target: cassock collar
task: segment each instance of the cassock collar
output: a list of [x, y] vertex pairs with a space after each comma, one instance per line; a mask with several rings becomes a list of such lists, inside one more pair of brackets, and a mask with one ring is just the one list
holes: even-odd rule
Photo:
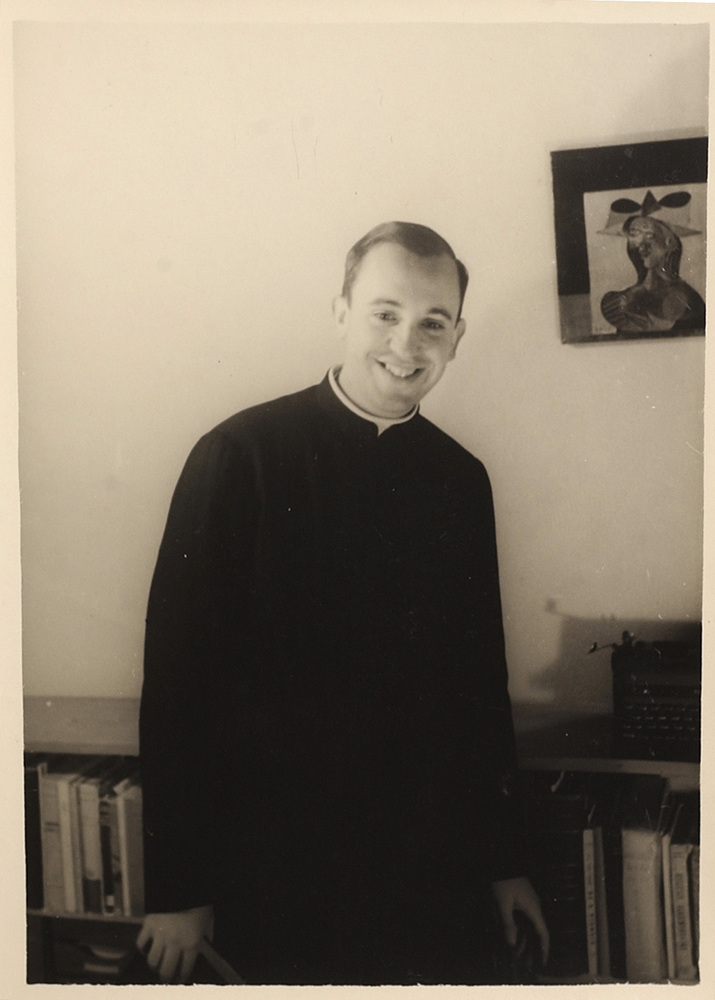
[[340, 386], [337, 377], [341, 367], [337, 366], [328, 372], [323, 380], [318, 386], [318, 397], [321, 404], [346, 430], [353, 429], [371, 437], [378, 436], [388, 429], [409, 423], [418, 412], [420, 407], [416, 406], [402, 418], [385, 418], [374, 416], [362, 410], [348, 398]]

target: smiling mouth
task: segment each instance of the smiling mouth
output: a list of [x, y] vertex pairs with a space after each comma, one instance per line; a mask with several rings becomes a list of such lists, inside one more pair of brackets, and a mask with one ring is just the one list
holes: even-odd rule
[[387, 362], [377, 361], [380, 366], [394, 377], [404, 380], [408, 380], [420, 374], [424, 369], [417, 367], [408, 367], [400, 366]]

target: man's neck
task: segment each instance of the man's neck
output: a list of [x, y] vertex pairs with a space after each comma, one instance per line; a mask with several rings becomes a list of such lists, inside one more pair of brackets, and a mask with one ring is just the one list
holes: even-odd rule
[[378, 430], [378, 435], [384, 432], [387, 428], [397, 424], [405, 423], [414, 417], [418, 411], [418, 405], [414, 406], [407, 414], [401, 417], [393, 418], [374, 415], [364, 410], [351, 400], [342, 388], [339, 381], [341, 366], [336, 366], [329, 370], [329, 382], [338, 399], [350, 410], [363, 419], [375, 424]]

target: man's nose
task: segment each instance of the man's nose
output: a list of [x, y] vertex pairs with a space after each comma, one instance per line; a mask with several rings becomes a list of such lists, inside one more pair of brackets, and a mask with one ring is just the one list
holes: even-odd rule
[[391, 346], [394, 351], [408, 357], [412, 355], [418, 349], [420, 341], [420, 330], [418, 325], [414, 324], [404, 323], [393, 328], [391, 342]]

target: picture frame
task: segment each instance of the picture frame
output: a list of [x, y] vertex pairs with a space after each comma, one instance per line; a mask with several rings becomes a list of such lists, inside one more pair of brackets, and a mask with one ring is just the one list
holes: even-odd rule
[[708, 141], [706, 136], [579, 149], [559, 150], [551, 153], [557, 278], [562, 343], [608, 342], [705, 334], [705, 290]]

